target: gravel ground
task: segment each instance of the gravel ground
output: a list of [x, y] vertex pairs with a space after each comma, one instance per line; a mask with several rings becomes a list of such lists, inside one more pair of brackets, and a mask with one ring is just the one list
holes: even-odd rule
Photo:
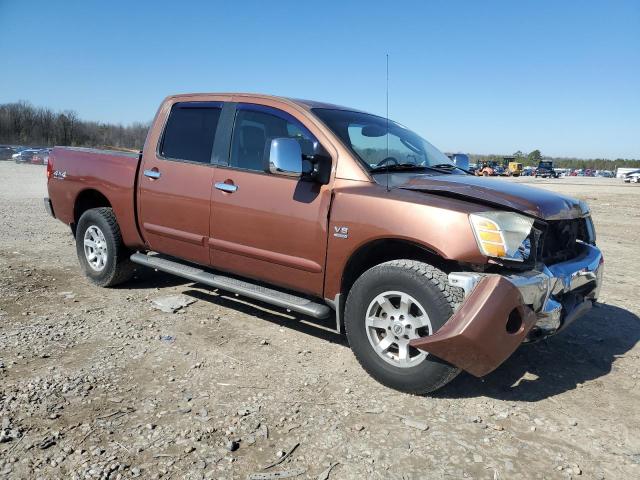
[[[360, 369], [343, 338], [305, 320], [271, 310], [170, 276], [143, 270], [122, 288], [100, 289], [91, 285], [79, 272], [72, 238], [66, 226], [46, 216], [41, 199], [46, 193], [43, 167], [0, 161], [0, 478], [285, 478], [283, 472], [298, 478], [361, 479], [477, 478], [482, 479], [552, 478], [640, 478], [640, 319], [640, 280], [637, 247], [640, 242], [640, 186], [623, 184], [620, 180], [567, 178], [554, 180], [515, 179], [573, 195], [590, 202], [606, 264], [602, 303], [563, 334], [537, 345], [521, 347], [500, 369], [481, 380], [464, 374], [431, 398], [401, 394], [377, 384]], [[151, 300], [178, 293], [197, 301], [173, 314], [153, 309]]]

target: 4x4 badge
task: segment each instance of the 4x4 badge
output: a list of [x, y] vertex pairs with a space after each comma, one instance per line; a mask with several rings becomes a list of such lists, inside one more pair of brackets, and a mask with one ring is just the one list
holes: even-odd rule
[[334, 237], [342, 238], [346, 239], [347, 237], [348, 239], [349, 227], [343, 226], [334, 226]]

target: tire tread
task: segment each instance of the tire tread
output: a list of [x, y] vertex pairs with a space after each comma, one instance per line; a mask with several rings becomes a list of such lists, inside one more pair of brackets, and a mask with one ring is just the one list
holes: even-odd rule
[[[464, 299], [464, 292], [461, 288], [450, 285], [446, 273], [434, 266], [420, 261], [408, 259], [399, 259], [385, 262], [373, 267], [362, 275], [354, 284], [352, 291], [363, 277], [373, 270], [394, 269], [399, 268], [420, 279], [425, 279], [439, 291], [438, 304], [434, 307], [439, 311], [448, 313], [448, 317], [455, 312]], [[423, 395], [437, 390], [452, 381], [462, 370], [449, 364], [449, 368], [443, 369], [439, 377], [433, 378], [423, 384], [403, 386], [402, 391], [410, 394]], [[354, 350], [354, 356], [363, 369], [371, 374], [370, 365]], [[387, 381], [385, 376], [377, 376], [375, 380], [390, 388], [398, 389], [397, 385], [394, 385]], [[349, 337], [350, 322], [345, 321], [345, 331]]]
[[[123, 283], [128, 280], [133, 276], [135, 269], [135, 264], [129, 260], [129, 252], [123, 242], [120, 228], [112, 208], [108, 207], [99, 207], [85, 211], [83, 215], [89, 212], [97, 214], [106, 222], [114, 238], [115, 248], [112, 254], [114, 259], [113, 266], [104, 279], [98, 279], [88, 275], [89, 279], [98, 286], [107, 287], [111, 287]], [[78, 231], [78, 238], [85, 233]], [[77, 239], [76, 241], [83, 241]]]

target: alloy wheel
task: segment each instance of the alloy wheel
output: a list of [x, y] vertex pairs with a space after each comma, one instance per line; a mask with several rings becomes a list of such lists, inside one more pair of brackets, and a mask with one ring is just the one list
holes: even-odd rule
[[397, 291], [387, 291], [376, 296], [368, 307], [365, 320], [368, 339], [377, 354], [386, 362], [397, 367], [406, 368], [416, 366], [425, 360], [428, 353], [414, 348], [409, 345], [410, 340], [433, 334], [431, 322], [423, 306], [415, 299], [406, 293]]
[[101, 271], [105, 268], [108, 258], [108, 250], [105, 237], [102, 231], [96, 225], [92, 225], [85, 230], [84, 239], [84, 251], [87, 262], [92, 269], [97, 272]]

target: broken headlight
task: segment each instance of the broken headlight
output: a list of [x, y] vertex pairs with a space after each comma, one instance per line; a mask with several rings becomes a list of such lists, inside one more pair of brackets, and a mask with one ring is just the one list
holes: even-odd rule
[[486, 256], [513, 261], [522, 262], [529, 258], [531, 251], [530, 235], [534, 221], [533, 219], [513, 212], [495, 211], [469, 215], [470, 221], [480, 251]]

